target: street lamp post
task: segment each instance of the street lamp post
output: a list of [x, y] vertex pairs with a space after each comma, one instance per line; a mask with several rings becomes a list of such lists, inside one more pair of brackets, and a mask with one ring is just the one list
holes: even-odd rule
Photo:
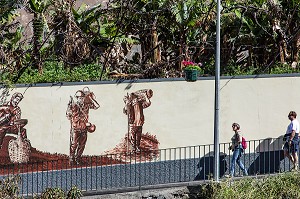
[[220, 87], [220, 14], [221, 6], [220, 1], [222, 0], [217, 0], [217, 10], [216, 31], [216, 47], [215, 68], [215, 103], [214, 124], [214, 179], [217, 183], [219, 180], [219, 131], [219, 109], [220, 111], [219, 105], [220, 93], [219, 95]]

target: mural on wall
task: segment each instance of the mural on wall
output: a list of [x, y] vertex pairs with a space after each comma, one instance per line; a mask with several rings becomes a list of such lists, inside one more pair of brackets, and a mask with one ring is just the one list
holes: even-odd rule
[[95, 132], [96, 126], [89, 121], [89, 110], [92, 109], [97, 110], [100, 106], [96, 99], [94, 93], [90, 91], [89, 87], [85, 87], [81, 90], [76, 91], [75, 96], [75, 101], [71, 95], [69, 101], [66, 113], [67, 118], [70, 120], [70, 150], [69, 159], [70, 163], [80, 164], [82, 155], [84, 151], [87, 140], [87, 134]]
[[[36, 168], [31, 168], [23, 172], [34, 171], [54, 168], [57, 169], [63, 169], [82, 166], [107, 164], [107, 162], [114, 164], [122, 163], [135, 156], [138, 161], [150, 160], [159, 156], [158, 148], [159, 142], [155, 135], [143, 131], [143, 127], [145, 120], [144, 109], [151, 107], [151, 99], [153, 96], [153, 91], [149, 88], [126, 94], [123, 99], [124, 107], [120, 112], [120, 117], [125, 116], [128, 123], [128, 127], [124, 137], [121, 139], [120, 143], [111, 150], [103, 152], [105, 155], [112, 154], [119, 154], [118, 157], [112, 156], [105, 156], [98, 154], [92, 156], [83, 154], [87, 143], [88, 134], [96, 132], [96, 125], [90, 121], [89, 114], [90, 109], [97, 110], [100, 106], [96, 99], [95, 94], [87, 87], [84, 88], [75, 92], [74, 96], [70, 96], [66, 109], [66, 120], [61, 122], [69, 122], [70, 128], [69, 135], [69, 140], [65, 140], [69, 149], [69, 154], [51, 153], [39, 150], [31, 146], [30, 140], [27, 137], [27, 131], [25, 127], [29, 121], [21, 117], [21, 108], [18, 106], [24, 97], [22, 93], [16, 92], [10, 95], [8, 90], [4, 90], [1, 95], [0, 114], [0, 165], [8, 165], [16, 163], [25, 163], [35, 162]], [[52, 160], [56, 162], [53, 166]]]
[[[106, 164], [109, 162], [112, 164], [120, 164], [122, 160], [117, 160], [110, 157], [103, 157], [99, 155], [89, 156], [91, 155], [82, 155], [87, 141], [87, 134], [95, 132], [96, 126], [89, 121], [89, 109], [98, 109], [100, 106], [94, 94], [88, 87], [85, 87], [81, 90], [76, 91], [74, 99], [71, 96], [67, 108], [66, 115], [70, 122], [70, 154], [51, 153], [39, 150], [31, 146], [25, 127], [28, 122], [27, 119], [22, 119], [19, 104], [23, 100], [23, 95], [17, 92], [12, 95], [9, 100], [9, 95], [6, 91], [1, 94], [0, 113], [0, 175], [7, 173], [6, 168], [9, 168], [11, 172], [20, 173], [32, 172], [46, 170], [57, 170], [74, 168], [88, 166], [94, 166]], [[11, 166], [17, 162], [19, 166]], [[21, 164], [25, 165], [20, 168]]]
[[150, 89], [142, 89], [144, 90], [139, 90], [126, 95], [123, 100], [125, 104], [123, 109], [123, 113], [127, 116], [128, 122], [128, 130], [126, 134], [124, 139], [113, 149], [106, 152], [107, 154], [112, 153], [122, 153], [126, 156], [130, 153], [136, 154], [140, 154], [139, 158], [146, 159], [152, 159], [153, 157], [157, 157], [158, 153], [158, 147], [159, 143], [155, 135], [151, 135], [150, 133], [143, 133], [143, 127], [145, 120], [144, 112], [143, 110], [151, 105], [151, 99], [153, 95], [153, 91]]
[[[26, 128], [25, 130], [24, 126], [28, 123], [27, 119], [21, 119], [21, 108], [17, 105], [22, 101], [23, 97], [22, 93], [16, 92], [11, 97], [9, 101], [1, 104], [0, 109], [0, 145], [1, 151], [5, 150], [9, 151], [8, 152], [9, 157], [12, 163], [23, 163], [28, 161], [30, 156], [31, 147], [30, 142], [27, 138]], [[9, 141], [7, 138], [5, 143], [5, 140], [6, 134], [14, 134], [18, 136], [13, 137]]]

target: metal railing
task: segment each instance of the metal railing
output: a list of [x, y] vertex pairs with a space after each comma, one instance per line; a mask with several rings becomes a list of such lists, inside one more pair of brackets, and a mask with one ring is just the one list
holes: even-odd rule
[[[125, 153], [83, 157], [81, 164], [70, 164], [67, 155], [65, 158], [48, 161], [32, 160], [25, 164], [0, 164], [0, 178], [5, 178], [9, 176], [18, 174], [21, 178], [20, 189], [20, 195], [29, 196], [43, 192], [47, 188], [58, 187], [68, 191], [73, 185], [84, 191], [123, 189], [131, 187], [141, 187], [151, 185], [156, 185], [195, 181], [212, 179], [214, 169], [213, 145], [201, 145], [197, 146], [193, 146], [172, 148], [155, 151], [143, 151], [135, 153]], [[282, 147], [283, 142], [281, 138], [268, 138], [270, 139], [248, 141], [248, 147], [241, 158], [248, 171], [249, 175], [265, 174], [269, 174], [289, 171], [291, 166], [289, 160], [284, 158]], [[222, 143], [220, 146], [220, 178], [229, 173], [232, 153], [229, 149], [230, 143]], [[241, 175], [241, 170], [236, 166], [236, 175]]]

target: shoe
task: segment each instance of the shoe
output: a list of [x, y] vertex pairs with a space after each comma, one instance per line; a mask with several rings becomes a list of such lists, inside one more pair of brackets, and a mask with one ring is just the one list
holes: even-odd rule
[[230, 175], [227, 174], [223, 176], [226, 178], [232, 178], [234, 176]]

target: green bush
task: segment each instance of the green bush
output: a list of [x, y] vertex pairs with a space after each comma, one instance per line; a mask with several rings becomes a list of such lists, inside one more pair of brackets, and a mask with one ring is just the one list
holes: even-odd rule
[[41, 196], [37, 198], [44, 199], [65, 199], [66, 197], [65, 198], [65, 193], [62, 189], [58, 188], [47, 188], [41, 195]]
[[[0, 198], [3, 199], [18, 199], [21, 197], [18, 197], [19, 193], [19, 185], [21, 178], [19, 175], [13, 175], [15, 176], [10, 176], [2, 180], [0, 180]], [[48, 188], [44, 190], [41, 194], [34, 197], [36, 199], [79, 199], [82, 195], [81, 190], [74, 186], [66, 193], [60, 188]]]
[[[64, 68], [63, 63], [56, 61], [48, 61], [44, 63], [43, 74], [39, 74], [37, 69], [32, 69], [34, 68], [29, 67], [25, 69], [20, 73], [14, 72], [16, 73], [11, 73], [3, 71], [0, 71], [0, 83], [7, 85], [11, 85], [15, 83], [23, 84], [40, 83], [46, 83], [67, 82], [90, 81], [96, 81], [100, 79], [101, 72], [102, 70], [102, 66], [97, 64], [91, 64], [81, 65], [74, 68], [72, 70]], [[102, 78], [102, 80], [108, 80], [107, 73], [104, 71]]]
[[74, 186], [66, 193], [60, 188], [48, 188], [44, 191], [43, 192], [40, 196], [36, 196], [35, 199], [79, 199], [82, 195], [81, 190]]
[[67, 199], [79, 199], [82, 195], [81, 190], [74, 186], [68, 191], [67, 195]]
[[280, 63], [276, 64], [272, 69], [271, 67], [271, 74], [279, 74], [294, 73], [299, 73], [300, 71], [298, 67], [294, 68], [293, 69], [290, 65], [286, 64], [278, 64]]
[[[34, 69], [28, 66], [25, 70], [18, 74], [17, 72], [13, 73], [6, 72], [0, 70], [0, 83], [5, 85], [10, 86], [16, 83], [22, 84], [41, 83], [73, 82], [86, 81], [96, 81], [100, 80], [101, 70], [102, 72], [102, 66], [98, 63], [81, 65], [76, 67], [71, 70], [64, 67], [63, 62], [55, 61], [45, 61], [43, 67], [43, 74], [39, 74], [37, 69]], [[271, 67], [266, 66], [264, 70], [260, 68], [250, 67], [245, 67], [237, 65], [233, 63], [229, 62], [228, 65], [221, 67], [221, 75], [224, 76], [249, 75], [266, 74], [278, 74], [295, 73], [299, 73], [300, 71], [299, 67], [293, 68], [287, 64], [281, 64], [279, 63], [275, 64]], [[210, 60], [201, 67], [200, 74], [214, 75], [215, 67], [215, 60]], [[107, 74], [107, 71], [104, 71], [101, 80], [110, 80]], [[143, 70], [140, 67], [139, 70]]]
[[261, 199], [266, 199], [264, 198], [273, 199], [296, 199], [300, 198], [300, 173], [296, 172], [289, 173], [279, 174], [275, 176], [264, 178], [259, 179], [253, 178], [246, 178], [239, 181], [234, 181], [228, 180], [223, 182], [217, 183], [213, 182], [209, 184], [202, 185], [198, 194], [197, 193], [198, 198], [230, 199], [236, 198], [245, 199], [254, 199], [252, 198]]
[[[63, 82], [86, 81], [94, 81], [99, 80], [102, 68], [100, 65], [95, 64], [91, 64], [79, 66], [71, 70], [67, 69], [64, 68], [62, 63], [60, 62], [48, 61], [50, 62], [45, 62], [43, 73], [44, 74], [39, 74], [37, 70], [38, 69], [34, 69], [28, 68], [25, 70], [17, 81], [17, 83], [48, 83]], [[102, 79], [107, 79], [105, 75], [105, 73]]]
[[4, 179], [0, 181], [0, 198], [5, 198], [16, 199], [18, 198], [19, 190], [18, 185], [20, 181], [21, 177], [17, 175], [15, 176], [11, 176]]

